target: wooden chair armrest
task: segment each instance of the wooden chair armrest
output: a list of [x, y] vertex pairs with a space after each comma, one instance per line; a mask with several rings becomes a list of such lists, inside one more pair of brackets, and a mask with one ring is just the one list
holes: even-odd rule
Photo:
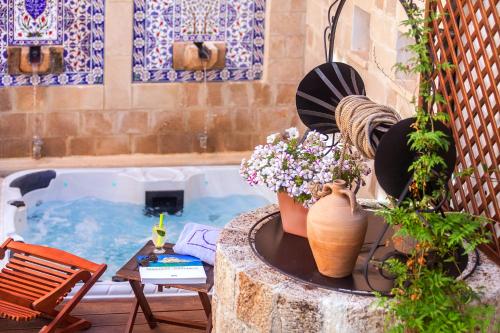
[[0, 247], [0, 260], [4, 259], [7, 248], [9, 244], [9, 243], [13, 241], [13, 239], [9, 237], [4, 242]]
[[33, 308], [38, 311], [46, 312], [54, 309], [57, 305], [60, 298], [65, 296], [76, 284], [81, 281], [86, 282], [91, 278], [91, 274], [89, 271], [81, 270], [72, 275], [71, 278], [66, 281], [60, 285], [55, 289], [43, 297], [33, 302]]

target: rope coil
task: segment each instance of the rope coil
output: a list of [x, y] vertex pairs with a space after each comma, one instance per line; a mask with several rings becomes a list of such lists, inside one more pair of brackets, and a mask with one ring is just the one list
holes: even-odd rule
[[363, 156], [367, 158], [374, 159], [376, 150], [381, 137], [395, 124], [401, 120], [400, 115], [391, 107], [375, 103], [365, 96], [359, 95], [351, 95], [343, 98], [339, 103], [335, 111], [336, 123], [340, 130], [342, 136], [347, 144], [354, 145]]

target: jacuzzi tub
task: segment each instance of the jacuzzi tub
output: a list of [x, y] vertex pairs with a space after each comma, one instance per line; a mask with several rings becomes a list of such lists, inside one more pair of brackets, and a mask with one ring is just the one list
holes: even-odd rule
[[[23, 240], [23, 232], [27, 227], [27, 211], [46, 203], [62, 201], [71, 202], [90, 197], [96, 200], [103, 200], [144, 206], [149, 201], [157, 199], [162, 195], [161, 200], [170, 198], [174, 206], [179, 199], [184, 206], [203, 198], [221, 198], [229, 196], [260, 196], [267, 205], [275, 201], [275, 195], [265, 188], [248, 186], [239, 175], [237, 166], [208, 166], [200, 167], [93, 169], [75, 169], [31, 170], [14, 173], [5, 178], [1, 188], [0, 217], [0, 236], [2, 241], [9, 236], [17, 240]], [[90, 292], [88, 297], [128, 297], [132, 295], [128, 282], [99, 281]], [[155, 286], [145, 285], [145, 293], [155, 294]], [[168, 290], [161, 295], [168, 293], [179, 294], [179, 290]], [[145, 233], [141, 240], [149, 238], [150, 234]]]

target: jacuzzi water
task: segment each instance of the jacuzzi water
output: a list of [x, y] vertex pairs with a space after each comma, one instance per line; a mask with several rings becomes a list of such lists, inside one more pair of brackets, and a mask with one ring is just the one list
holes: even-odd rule
[[[82, 169], [31, 170], [14, 173], [5, 178], [1, 186], [0, 199], [0, 243], [9, 237], [29, 243], [41, 244], [62, 249], [98, 263], [106, 263], [108, 268], [103, 278], [92, 289], [86, 297], [130, 297], [132, 293], [128, 282], [115, 282], [110, 279], [129, 258], [151, 238], [151, 228], [158, 218], [145, 215], [143, 210], [151, 193], [182, 193], [184, 207], [182, 215], [167, 217], [168, 241], [175, 242], [185, 223], [192, 222], [222, 226], [241, 213], [275, 202], [276, 195], [263, 187], [251, 187], [243, 181], [238, 171], [240, 167], [236, 166], [215, 166], [144, 168]], [[143, 291], [150, 295], [157, 295], [156, 286], [146, 284]], [[179, 294], [178, 290], [171, 288], [163, 292]], [[0, 268], [7, 262], [0, 259]]]
[[[25, 242], [45, 245], [65, 250], [95, 262], [107, 262], [108, 268], [101, 280], [110, 280], [116, 271], [132, 257], [150, 238], [152, 226], [158, 222], [158, 218], [145, 213], [144, 205], [128, 203], [118, 203], [91, 197], [87, 197], [70, 201], [55, 201], [45, 202], [28, 208], [28, 222], [27, 227], [21, 234]], [[176, 242], [185, 224], [191, 222], [222, 227], [239, 214], [268, 204], [267, 200], [260, 196], [242, 195], [233, 195], [218, 198], [214, 197], [206, 197], [195, 199], [186, 204], [181, 214], [170, 215], [166, 218], [167, 228], [167, 240], [172, 243]]]

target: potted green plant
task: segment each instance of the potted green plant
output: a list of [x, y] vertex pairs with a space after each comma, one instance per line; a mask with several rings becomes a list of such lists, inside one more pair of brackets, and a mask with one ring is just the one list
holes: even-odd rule
[[464, 250], [469, 253], [479, 245], [488, 241], [484, 227], [484, 219], [464, 212], [443, 213], [430, 209], [446, 195], [446, 177], [439, 171], [445, 168], [445, 162], [440, 152], [448, 150], [449, 142], [445, 137], [445, 133], [436, 129], [436, 122], [448, 122], [447, 114], [437, 111], [436, 104], [446, 103], [445, 99], [433, 89], [433, 76], [436, 72], [450, 69], [450, 63], [433, 63], [429, 53], [429, 23], [437, 17], [432, 11], [427, 16], [411, 1], [407, 1], [408, 19], [402, 23], [408, 28], [406, 35], [414, 39], [415, 43], [407, 48], [413, 55], [409, 63], [396, 65], [396, 69], [408, 73], [417, 74], [420, 78], [418, 96], [414, 101], [417, 119], [413, 125], [414, 130], [408, 138], [411, 149], [416, 152], [417, 157], [409, 169], [413, 180], [409, 188], [410, 195], [403, 201], [379, 212], [391, 226], [396, 227], [395, 237], [410, 237], [415, 245], [407, 249], [407, 260], [390, 259], [384, 266], [395, 278], [392, 297], [379, 297], [379, 303], [386, 311], [389, 332], [467, 332], [486, 331], [490, 324], [494, 309], [479, 302], [479, 293], [471, 288], [465, 281], [456, 279], [448, 274], [448, 267], [457, 263], [457, 254]]
[[303, 237], [307, 237], [306, 222], [308, 207], [317, 200], [313, 195], [314, 188], [331, 182], [335, 179], [344, 179], [349, 186], [357, 182], [364, 184], [363, 177], [371, 172], [359, 153], [351, 153], [343, 146], [327, 147], [327, 143], [322, 138], [320, 133], [311, 130], [304, 139], [300, 141], [298, 129], [291, 128], [282, 133], [276, 133], [268, 136], [266, 144], [257, 146], [249, 160], [242, 160], [240, 172], [243, 178], [251, 185], [264, 185], [278, 194], [278, 198], [284, 231]]

